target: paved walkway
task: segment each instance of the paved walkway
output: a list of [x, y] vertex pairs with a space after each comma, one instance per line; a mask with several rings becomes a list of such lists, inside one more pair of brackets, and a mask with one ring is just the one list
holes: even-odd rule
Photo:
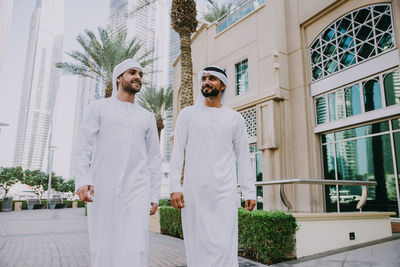
[[278, 267], [285, 267], [289, 266], [302, 267], [318, 267], [322, 266], [325, 267], [370, 267], [374, 266], [379, 267], [400, 267], [400, 235], [396, 233], [393, 237], [378, 241], [372, 242], [367, 244], [350, 247], [303, 258], [269, 266]]
[[[27, 210], [15, 212], [0, 212], [0, 266], [27, 267], [90, 267], [89, 246], [86, 217], [84, 215], [84, 209], [69, 209], [49, 210]], [[164, 235], [150, 233], [150, 244], [149, 267], [164, 267], [185, 266], [186, 262], [185, 257], [184, 245], [182, 240]], [[263, 266], [245, 259], [240, 258], [240, 267], [248, 267]]]
[[[87, 226], [84, 209], [62, 209], [60, 210], [41, 210], [10, 212], [0, 212], [0, 266], [25, 267], [90, 267]], [[383, 267], [400, 266], [400, 235], [395, 236], [380, 243], [376, 242], [363, 246], [354, 247], [335, 251], [273, 265], [277, 267], [290, 266], [305, 267], [322, 266], [326, 267], [347, 266], [379, 266]], [[183, 241], [172, 237], [150, 233], [150, 254], [149, 267], [168, 267], [185, 266], [186, 262]], [[240, 267], [249, 267], [264, 266], [239, 257]]]

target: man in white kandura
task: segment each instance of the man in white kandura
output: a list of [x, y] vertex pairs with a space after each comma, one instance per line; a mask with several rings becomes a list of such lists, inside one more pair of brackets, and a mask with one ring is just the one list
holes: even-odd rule
[[[248, 136], [244, 120], [241, 114], [225, 106], [223, 101], [227, 84], [227, 77], [224, 70], [215, 66], [211, 66], [204, 69], [200, 76], [201, 89], [194, 105], [181, 110], [176, 122], [173, 147], [170, 176], [171, 205], [177, 208], [182, 208], [182, 219], [184, 239], [188, 267], [238, 267], [237, 253], [238, 249], [238, 204], [236, 169], [235, 161], [237, 161], [238, 173], [238, 181], [244, 195], [246, 208], [251, 211], [255, 205], [255, 181], [251, 169]], [[180, 183], [185, 149], [186, 155], [183, 189]]]
[[154, 116], [135, 102], [135, 94], [139, 92], [142, 84], [142, 67], [133, 59], [127, 59], [115, 67], [113, 73], [113, 92], [111, 98], [95, 101], [89, 107], [80, 125], [79, 133], [74, 155], [75, 169], [76, 173], [75, 182], [80, 200], [88, 202], [88, 219], [90, 243], [91, 263], [93, 267], [120, 267], [127, 266], [148, 267], [148, 236], [149, 216], [155, 213], [159, 199], [162, 174], [158, 135]]

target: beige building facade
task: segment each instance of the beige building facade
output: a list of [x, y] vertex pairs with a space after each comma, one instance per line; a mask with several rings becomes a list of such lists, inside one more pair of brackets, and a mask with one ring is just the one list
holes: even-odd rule
[[[226, 93], [227, 105], [243, 114], [246, 120], [255, 176], [258, 181], [297, 178], [377, 181], [378, 185], [368, 189], [368, 198], [364, 210], [397, 212], [393, 220], [399, 217], [400, 129], [400, 84], [399, 79], [400, 1], [362, 0], [248, 0], [226, 17], [213, 24], [202, 24], [192, 39], [193, 79], [196, 97], [198, 90], [198, 73], [207, 65], [219, 65], [227, 71], [229, 83]], [[291, 185], [285, 190], [296, 211], [313, 212], [355, 211], [361, 192], [360, 188], [347, 186]], [[280, 198], [279, 186], [266, 186], [258, 191], [258, 198], [265, 210], [285, 210]], [[177, 108], [180, 94], [180, 57], [175, 61], [174, 94], [174, 122], [179, 112]]]

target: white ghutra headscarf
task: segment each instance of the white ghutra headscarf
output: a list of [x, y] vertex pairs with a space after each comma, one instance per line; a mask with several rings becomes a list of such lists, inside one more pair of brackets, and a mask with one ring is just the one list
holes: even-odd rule
[[[217, 66], [209, 66], [205, 68], [204, 68], [200, 74], [199, 79], [199, 92], [195, 102], [195, 106], [198, 106], [203, 103], [205, 98], [202, 93], [201, 90], [202, 78], [205, 74], [209, 74], [214, 76], [221, 80], [221, 82], [225, 84], [226, 88], [224, 89], [226, 90], [228, 86], [227, 76], [225, 71], [221, 68]], [[225, 90], [224, 92], [221, 96], [221, 104], [225, 105]]]
[[123, 61], [114, 67], [113, 72], [113, 78], [112, 83], [113, 87], [112, 96], [116, 96], [117, 94], [118, 87], [117, 82], [117, 78], [126, 71], [132, 68], [136, 68], [142, 70], [142, 68], [141, 66], [135, 59], [131, 58], [132, 59], [127, 59]]

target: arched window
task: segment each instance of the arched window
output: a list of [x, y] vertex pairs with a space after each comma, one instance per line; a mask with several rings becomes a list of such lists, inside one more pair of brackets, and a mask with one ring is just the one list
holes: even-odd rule
[[400, 84], [399, 73], [397, 72], [392, 72], [388, 74], [387, 74], [385, 78], [384, 79], [384, 86], [385, 92], [386, 106], [388, 106], [400, 103]]
[[344, 89], [345, 90], [345, 95], [346, 115], [347, 117], [362, 113], [361, 102], [360, 93], [358, 84], [357, 84]]
[[366, 81], [363, 85], [364, 101], [365, 112], [370, 111], [382, 108], [381, 90], [379, 81], [376, 79]]
[[327, 122], [327, 106], [326, 99], [325, 97], [321, 97], [316, 100], [317, 124], [322, 124]]
[[344, 116], [343, 96], [343, 92], [341, 91], [337, 91], [332, 93], [331, 92], [328, 96], [329, 102], [329, 109], [330, 121], [336, 120], [338, 119], [342, 119]]
[[314, 82], [331, 75], [336, 72], [347, 68], [353, 65], [392, 49], [395, 48], [394, 42], [392, 22], [391, 8], [390, 4], [373, 5], [356, 10], [349, 13], [334, 22], [323, 31], [310, 46], [309, 51], [311, 66], [311, 76], [312, 82]]

